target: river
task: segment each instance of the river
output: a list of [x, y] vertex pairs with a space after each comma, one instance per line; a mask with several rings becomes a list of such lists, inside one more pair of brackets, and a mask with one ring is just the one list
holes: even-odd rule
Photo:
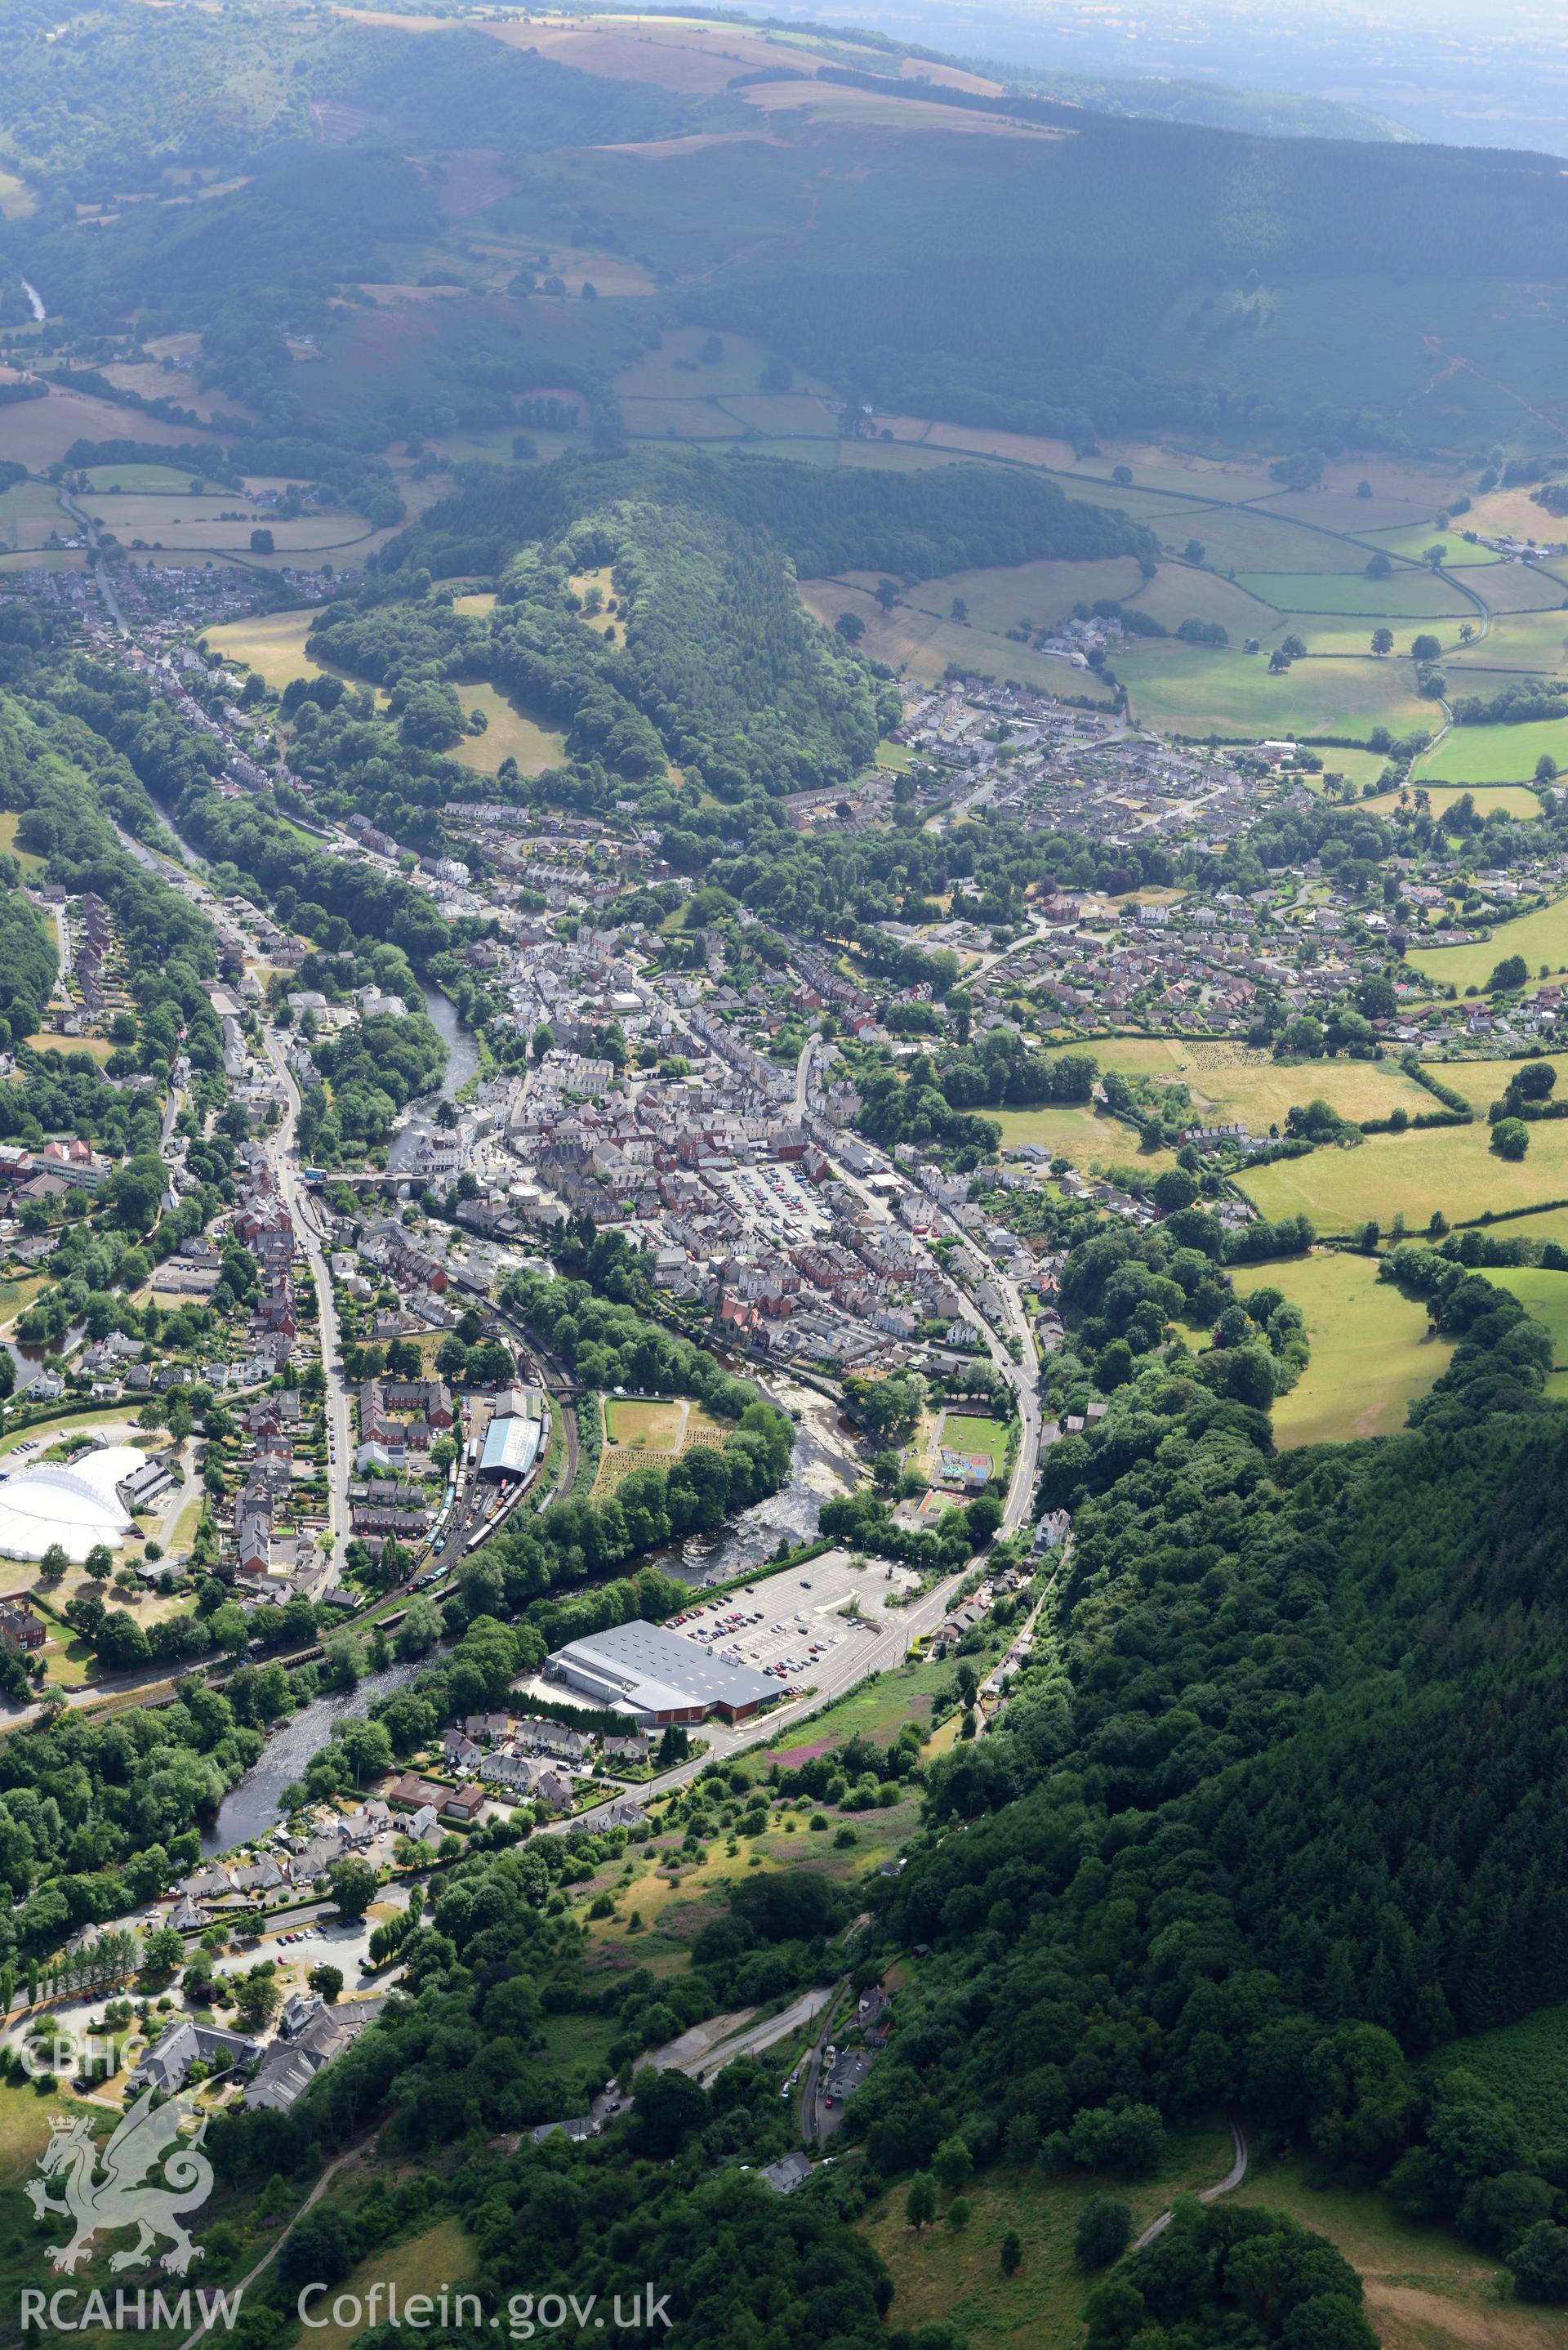
[[423, 1107], [440, 1099], [452, 1099], [469, 1082], [479, 1067], [478, 1045], [472, 1031], [462, 1022], [452, 1001], [439, 990], [426, 984], [422, 990], [426, 1013], [448, 1049], [446, 1070], [438, 1092], [422, 1097], [407, 1122], [393, 1137], [388, 1151], [388, 1170], [397, 1171], [411, 1167], [421, 1139], [430, 1129], [429, 1121], [421, 1114]]
[[19, 281], [30, 305], [35, 321], [41, 324], [47, 320], [47, 313], [43, 299], [36, 287], [23, 276]]
[[310, 1761], [328, 1741], [332, 1725], [341, 1719], [366, 1714], [374, 1699], [410, 1679], [427, 1660], [407, 1661], [365, 1676], [352, 1691], [335, 1691], [316, 1700], [281, 1723], [268, 1738], [260, 1760], [223, 1799], [212, 1826], [202, 1835], [202, 1854], [216, 1855], [263, 1837], [282, 1818], [281, 1795], [289, 1783], [301, 1779]]
[[763, 1385], [769, 1399], [786, 1410], [799, 1412], [789, 1481], [779, 1492], [743, 1512], [705, 1547], [700, 1537], [659, 1564], [677, 1578], [697, 1585], [718, 1583], [767, 1564], [782, 1542], [793, 1546], [815, 1538], [820, 1505], [852, 1488], [857, 1479], [852, 1440], [840, 1426], [837, 1407], [817, 1391], [788, 1378], [770, 1373]]

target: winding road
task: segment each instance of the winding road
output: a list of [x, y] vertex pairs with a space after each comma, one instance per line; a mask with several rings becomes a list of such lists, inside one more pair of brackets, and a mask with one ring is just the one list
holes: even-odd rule
[[[1250, 2157], [1248, 2142], [1241, 2123], [1232, 2116], [1229, 2118], [1232, 2139], [1233, 2158], [1230, 2168], [1220, 2180], [1199, 2192], [1198, 2199], [1204, 2204], [1231, 2191], [1241, 2183], [1247, 2173]], [[1130, 2249], [1134, 2252], [1142, 2250], [1166, 2230], [1173, 2219], [1173, 2210], [1168, 2208], [1152, 2221], [1135, 2241]]]

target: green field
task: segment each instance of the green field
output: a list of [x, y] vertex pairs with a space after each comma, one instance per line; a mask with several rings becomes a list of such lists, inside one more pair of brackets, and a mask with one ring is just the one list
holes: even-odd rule
[[1187, 619], [1218, 622], [1226, 627], [1234, 643], [1252, 635], [1266, 639], [1279, 632], [1282, 624], [1278, 611], [1243, 588], [1211, 572], [1182, 564], [1162, 564], [1152, 577], [1125, 600], [1173, 631]]
[[[1543, 811], [1535, 792], [1521, 785], [1476, 786], [1471, 795], [1474, 806], [1481, 815], [1506, 814], [1522, 822], [1537, 819]], [[1468, 787], [1456, 785], [1430, 786], [1429, 795], [1432, 810], [1439, 814], [1454, 805]], [[1392, 792], [1367, 798], [1364, 804], [1373, 813], [1386, 816], [1396, 812], [1399, 805], [1399, 794]], [[1336, 752], [1333, 754], [1336, 762], [1344, 755]], [[1409, 805], [1408, 792], [1405, 802]]]
[[1002, 1423], [991, 1418], [948, 1412], [942, 1420], [939, 1440], [940, 1446], [955, 1451], [985, 1455], [990, 1459], [992, 1476], [1001, 1476], [1006, 1461], [1008, 1430]]
[[1115, 672], [1128, 690], [1133, 712], [1140, 723], [1176, 733], [1246, 738], [1337, 734], [1365, 737], [1379, 724], [1399, 733], [1433, 720], [1434, 705], [1417, 698], [1407, 664], [1370, 659], [1298, 660], [1283, 673], [1272, 675], [1263, 654], [1248, 655], [1236, 647], [1218, 650], [1178, 642], [1141, 641], [1115, 654]]
[[1511, 1293], [1532, 1317], [1546, 1328], [1552, 1341], [1554, 1369], [1568, 1369], [1568, 1274], [1534, 1267], [1486, 1268], [1486, 1277]]
[[[1266, 509], [1228, 504], [1190, 511], [1190, 534], [1204, 543], [1210, 565], [1243, 573], [1352, 575], [1364, 572], [1371, 550], [1325, 532], [1303, 527], [1291, 516]], [[1168, 527], [1162, 535], [1174, 543], [1177, 531]]]
[[505, 758], [514, 757], [522, 775], [535, 776], [559, 764], [565, 755], [565, 736], [558, 731], [544, 725], [491, 685], [465, 681], [457, 689], [465, 714], [476, 709], [483, 711], [489, 723], [480, 735], [465, 735], [449, 754], [462, 764], [485, 774], [495, 774]]
[[1491, 611], [1501, 613], [1530, 612], [1562, 608], [1566, 600], [1563, 580], [1545, 567], [1514, 563], [1505, 563], [1470, 574], [1468, 583]]
[[1000, 1126], [1002, 1149], [1034, 1143], [1084, 1169], [1096, 1163], [1135, 1163], [1151, 1175], [1176, 1162], [1174, 1153], [1167, 1149], [1142, 1151], [1137, 1128], [1088, 1104], [1081, 1107], [1061, 1104], [1026, 1109], [1003, 1108], [984, 1113]]
[[[1484, 1115], [1492, 1102], [1500, 1098], [1520, 1065], [1513, 1059], [1480, 1059], [1434, 1064], [1434, 1070], [1445, 1086], [1461, 1095], [1479, 1114]], [[1563, 1087], [1568, 1068], [1568, 1053], [1541, 1055], [1555, 1069], [1557, 1087]]]
[[[1075, 603], [1107, 597], [1130, 599], [1137, 594], [1142, 578], [1136, 561], [1128, 556], [1096, 561], [1041, 560], [1019, 566], [971, 569], [937, 577], [905, 591], [908, 606], [947, 621], [955, 598], [967, 603], [969, 628], [1003, 636], [1007, 629], [1027, 623], [1039, 629], [1070, 616]], [[879, 574], [846, 573], [846, 584], [874, 592]]]
[[1440, 1210], [1450, 1222], [1568, 1198], [1568, 1119], [1533, 1122], [1526, 1160], [1506, 1162], [1490, 1149], [1490, 1131], [1483, 1118], [1470, 1126], [1368, 1138], [1356, 1149], [1321, 1148], [1303, 1159], [1282, 1161], [1241, 1174], [1239, 1183], [1262, 1213], [1272, 1219], [1304, 1212], [1324, 1234], [1346, 1233], [1374, 1217], [1386, 1232], [1394, 1216], [1402, 1213], [1410, 1231], [1425, 1230], [1433, 1212]]
[[1568, 897], [1507, 922], [1495, 925], [1491, 938], [1460, 946], [1410, 950], [1407, 960], [1428, 979], [1456, 986], [1461, 993], [1471, 984], [1484, 988], [1498, 962], [1521, 955], [1533, 977], [1543, 963], [1553, 972], [1568, 967]]
[[[1107, 2183], [1086, 2174], [1042, 2177], [1037, 2169], [997, 2166], [980, 2174], [963, 2190], [972, 2210], [968, 2227], [959, 2235], [940, 2224], [916, 2232], [904, 2219], [905, 2182], [895, 2184], [858, 2224], [892, 2274], [899, 2324], [914, 2331], [933, 2321], [953, 2325], [975, 2350], [1060, 2350], [1078, 2339], [1085, 2303], [1099, 2280], [1080, 2269], [1073, 2255], [1074, 2232], [1084, 2204]], [[1173, 2193], [1210, 2184], [1225, 2174], [1231, 2159], [1230, 2130], [1219, 2120], [1172, 2134], [1168, 2157], [1158, 2179], [1114, 2189], [1132, 2210], [1137, 2230], [1168, 2206]], [[1023, 2261], [1012, 2278], [1002, 2276], [999, 2257], [1002, 2239], [1016, 2231], [1023, 2247]]]
[[1470, 567], [1499, 563], [1500, 558], [1490, 547], [1467, 542], [1455, 528], [1439, 529], [1428, 522], [1391, 530], [1368, 530], [1364, 533], [1368, 545], [1411, 562], [1420, 562], [1428, 546], [1441, 545], [1446, 548], [1445, 568]]
[[278, 691], [295, 677], [317, 678], [326, 673], [321, 665], [306, 656], [305, 642], [316, 613], [308, 610], [258, 614], [206, 629], [202, 640], [208, 649], [226, 660], [242, 663], [256, 671], [269, 689]]
[[1560, 610], [1537, 610], [1504, 614], [1490, 621], [1486, 636], [1467, 646], [1449, 645], [1449, 630], [1438, 630], [1445, 641], [1445, 665], [1454, 671], [1467, 673], [1478, 668], [1552, 675], [1568, 669], [1568, 616]]
[[[92, 491], [99, 493], [120, 491], [128, 494], [190, 495], [192, 477], [167, 465], [123, 463], [95, 466], [88, 470], [87, 477]], [[203, 483], [200, 494], [214, 495]], [[227, 504], [234, 504], [234, 494], [229, 494]]]
[[1386, 579], [1372, 579], [1361, 573], [1287, 573], [1250, 569], [1237, 572], [1240, 583], [1282, 609], [1294, 613], [1365, 615], [1371, 620], [1453, 616], [1479, 618], [1468, 598], [1456, 588], [1425, 571], [1397, 571]]
[[1439, 781], [1463, 784], [1525, 782], [1533, 776], [1539, 757], [1548, 754], [1561, 765], [1568, 765], [1568, 718], [1509, 724], [1455, 727], [1416, 764], [1412, 778], [1418, 782]]
[[1395, 1062], [1336, 1061], [1295, 1065], [1278, 1062], [1270, 1057], [1243, 1061], [1238, 1056], [1246, 1048], [1235, 1047], [1238, 1058], [1228, 1066], [1203, 1067], [1194, 1055], [1205, 1048], [1188, 1046], [1180, 1055], [1177, 1074], [1206, 1108], [1211, 1108], [1222, 1121], [1242, 1120], [1256, 1133], [1283, 1123], [1289, 1109], [1321, 1097], [1343, 1118], [1355, 1121], [1386, 1117], [1401, 1107], [1413, 1116], [1432, 1100]]
[[[463, 2284], [472, 2278], [478, 2266], [478, 2250], [458, 2217], [454, 2216], [397, 2245], [374, 2252], [349, 2272], [337, 2291], [365, 2302], [375, 2283], [395, 2285], [400, 2308], [414, 2294], [439, 2295], [443, 2286]], [[363, 2334], [363, 2324], [338, 2325], [329, 2321], [335, 2293], [316, 2295], [311, 2310], [312, 2330], [300, 2338], [320, 2345], [322, 2350], [346, 2350]]]
[[1432, 1336], [1426, 1310], [1378, 1278], [1377, 1262], [1366, 1256], [1328, 1252], [1237, 1274], [1243, 1292], [1255, 1281], [1282, 1291], [1304, 1314], [1312, 1353], [1299, 1384], [1272, 1407], [1276, 1440], [1281, 1448], [1391, 1433], [1403, 1426], [1409, 1402], [1428, 1390], [1448, 1364], [1453, 1347]]

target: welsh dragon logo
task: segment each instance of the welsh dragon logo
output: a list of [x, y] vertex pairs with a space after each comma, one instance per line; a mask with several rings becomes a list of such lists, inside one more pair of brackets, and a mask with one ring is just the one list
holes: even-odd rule
[[[189, 2137], [180, 2135], [184, 2108], [172, 2099], [154, 2110], [151, 2087], [129, 2108], [100, 2153], [92, 2141], [88, 2116], [57, 2119], [37, 2165], [41, 2176], [25, 2188], [38, 2220], [58, 2215], [71, 2220], [74, 2232], [67, 2242], [47, 2249], [52, 2266], [70, 2273], [88, 2257], [96, 2232], [134, 2227], [138, 2231], [137, 2242], [109, 2260], [115, 2272], [148, 2262], [161, 2237], [171, 2242], [159, 2265], [179, 2275], [202, 2255], [180, 2217], [201, 2207], [212, 2191], [214, 2171], [201, 2147], [205, 2117]], [[44, 2182], [57, 2177], [63, 2180], [63, 2201], [51, 2198]], [[148, 2179], [161, 2161], [161, 2179]]]

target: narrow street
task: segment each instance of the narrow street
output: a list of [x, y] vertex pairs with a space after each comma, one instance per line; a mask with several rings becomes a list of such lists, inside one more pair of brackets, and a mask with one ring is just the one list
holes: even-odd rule
[[331, 1546], [326, 1588], [341, 1579], [343, 1555], [349, 1531], [348, 1485], [352, 1451], [351, 1408], [342, 1371], [340, 1338], [330, 1274], [315, 1221], [314, 1203], [302, 1179], [295, 1137], [302, 1095], [278, 1035], [268, 1024], [262, 1031], [265, 1053], [285, 1086], [287, 1107], [265, 1146], [281, 1199], [288, 1211], [309, 1268], [315, 1294], [321, 1357], [327, 1383], [326, 1419], [328, 1439], [328, 1532]]

